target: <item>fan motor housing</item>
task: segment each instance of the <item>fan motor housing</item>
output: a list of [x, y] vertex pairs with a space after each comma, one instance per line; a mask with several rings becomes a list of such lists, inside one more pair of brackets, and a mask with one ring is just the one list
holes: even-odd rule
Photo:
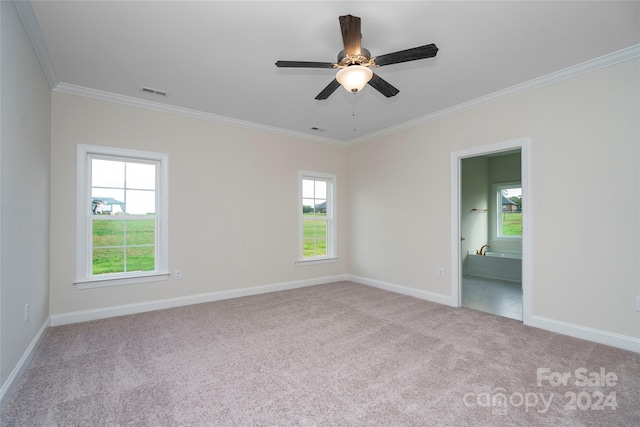
[[371, 55], [369, 51], [365, 48], [361, 48], [360, 54], [356, 56], [347, 55], [344, 49], [340, 51], [337, 57], [337, 66], [343, 68], [352, 65], [369, 65], [371, 59]]

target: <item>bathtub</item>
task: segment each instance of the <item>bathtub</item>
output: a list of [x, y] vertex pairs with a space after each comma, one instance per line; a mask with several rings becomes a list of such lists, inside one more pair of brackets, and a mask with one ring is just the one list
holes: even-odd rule
[[477, 255], [473, 252], [469, 251], [467, 259], [467, 270], [468, 274], [477, 276], [522, 282], [522, 255], [519, 253], [512, 253], [486, 252], [486, 256]]

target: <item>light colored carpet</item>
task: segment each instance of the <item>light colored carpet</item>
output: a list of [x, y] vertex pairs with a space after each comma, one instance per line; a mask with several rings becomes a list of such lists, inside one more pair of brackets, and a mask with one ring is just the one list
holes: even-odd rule
[[[519, 322], [464, 308], [456, 309], [349, 282], [337, 283], [51, 328], [1, 416], [3, 425], [36, 426], [65, 425], [81, 426], [118, 425], [172, 426], [177, 425], [253, 426], [270, 425], [445, 426], [501, 425], [608, 426], [640, 426], [640, 355], [524, 326]], [[589, 386], [576, 385], [583, 367], [591, 374], [603, 369], [618, 376], [615, 384]], [[545, 379], [538, 385], [537, 370], [546, 368], [552, 379], [568, 371], [567, 385], [552, 385]], [[571, 392], [577, 397], [571, 408]]]

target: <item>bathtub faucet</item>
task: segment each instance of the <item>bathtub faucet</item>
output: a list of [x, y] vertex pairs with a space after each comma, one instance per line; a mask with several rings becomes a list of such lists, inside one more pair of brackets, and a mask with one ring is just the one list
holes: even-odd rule
[[486, 257], [486, 250], [483, 254], [483, 250], [485, 247], [490, 248], [490, 245], [483, 245], [480, 249], [480, 250], [475, 253], [478, 255], [485, 255]]

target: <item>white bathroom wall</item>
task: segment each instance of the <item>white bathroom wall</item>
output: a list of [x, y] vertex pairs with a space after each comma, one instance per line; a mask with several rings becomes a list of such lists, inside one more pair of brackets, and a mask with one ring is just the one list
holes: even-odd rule
[[468, 251], [478, 251], [484, 245], [489, 243], [489, 218], [491, 209], [489, 199], [489, 159], [485, 157], [474, 157], [461, 160], [461, 182], [460, 227], [461, 235], [465, 240], [461, 242], [461, 259], [463, 273], [467, 270], [467, 257]]

